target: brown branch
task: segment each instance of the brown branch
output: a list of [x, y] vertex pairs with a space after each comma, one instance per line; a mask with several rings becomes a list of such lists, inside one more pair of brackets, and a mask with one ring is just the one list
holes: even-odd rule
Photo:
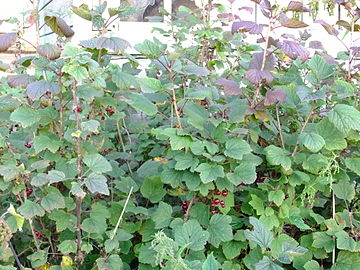
[[187, 222], [188, 221], [191, 208], [194, 203], [194, 201], [196, 197], [195, 194], [191, 199], [188, 205], [188, 209], [187, 207], [184, 217], [184, 222]]

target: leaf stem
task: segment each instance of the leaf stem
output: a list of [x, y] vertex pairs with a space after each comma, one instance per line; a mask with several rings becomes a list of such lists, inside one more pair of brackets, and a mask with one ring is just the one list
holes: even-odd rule
[[279, 116], [279, 105], [277, 102], [276, 107], [276, 113], [278, 128], [280, 139], [281, 145], [284, 150], [285, 148], [284, 142], [282, 134], [282, 129]]
[[[300, 134], [303, 133], [303, 132], [305, 129], [310, 119], [313, 114], [313, 108], [312, 108], [307, 116], [307, 117], [304, 123], [300, 132]], [[294, 157], [297, 151], [298, 147], [298, 143], [296, 143], [294, 150], [291, 156], [292, 157]]]

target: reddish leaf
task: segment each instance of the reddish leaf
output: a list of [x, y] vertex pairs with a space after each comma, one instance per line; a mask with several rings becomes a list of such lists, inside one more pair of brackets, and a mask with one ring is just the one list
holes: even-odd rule
[[281, 42], [278, 42], [277, 47], [281, 50], [288, 56], [292, 59], [294, 59], [294, 60], [298, 58], [302, 59], [303, 62], [307, 60], [309, 58], [310, 54], [310, 52], [302, 46], [299, 44], [295, 42], [287, 40], [285, 40]]
[[245, 74], [247, 79], [251, 82], [255, 84], [258, 84], [262, 82], [263, 81], [267, 81], [265, 82], [270, 83], [273, 79], [273, 78], [270, 72], [265, 70], [263, 71], [254, 69], [250, 69]]
[[303, 28], [308, 26], [309, 25], [295, 18], [291, 18], [287, 20], [281, 25], [288, 28]]
[[288, 3], [287, 11], [302, 12], [311, 12], [311, 9], [308, 8], [304, 6], [302, 2], [296, 1], [290, 1], [289, 5]]
[[40, 55], [49, 59], [52, 60], [59, 58], [61, 54], [61, 49], [57, 46], [53, 44], [45, 44], [37, 47], [37, 51]]
[[89, 40], [86, 40], [80, 41], [80, 45], [86, 48], [95, 49], [106, 49], [114, 51], [114, 52], [123, 51], [130, 46], [129, 42], [123, 39], [116, 37], [105, 38], [107, 37], [102, 37], [100, 38], [93, 38]]
[[253, 14], [254, 9], [251, 7], [240, 7], [239, 10], [242, 11], [240, 10], [245, 10], [251, 14]]
[[27, 85], [33, 81], [33, 77], [29, 76], [31, 75], [23, 74], [19, 74], [17, 75], [11, 75], [7, 76], [7, 81], [10, 87], [13, 88], [20, 87], [24, 88], [28, 86]]
[[74, 34], [74, 32], [68, 24], [61, 18], [57, 16], [46, 16], [44, 20], [45, 20], [46, 24], [47, 25], [51, 28], [53, 32], [55, 32], [58, 36], [63, 37], [72, 37]]
[[264, 26], [267, 26], [263, 24], [258, 24], [254, 22], [248, 21], [241, 21], [239, 22], [234, 22], [232, 26], [232, 33], [234, 33], [240, 30], [240, 31], [244, 32], [248, 32], [251, 34], [258, 34], [262, 33]]
[[[252, 69], [261, 70], [263, 59], [264, 53], [262, 52], [257, 52], [252, 55], [252, 58], [249, 65], [249, 69]], [[271, 56], [268, 56], [265, 62], [264, 70], [268, 71], [272, 71], [274, 69], [276, 62], [276, 60], [273, 54], [269, 55]]]
[[324, 48], [321, 42], [319, 41], [310, 41], [309, 46], [309, 48], [313, 49], [324, 50]]
[[48, 82], [44, 80], [39, 81], [33, 82], [28, 85], [26, 89], [27, 91], [27, 93], [30, 99], [35, 100], [36, 100], [42, 97], [46, 92], [56, 93], [60, 92], [60, 88], [58, 84]]
[[275, 90], [273, 91], [267, 91], [265, 98], [264, 104], [265, 106], [269, 106], [273, 104], [275, 104], [279, 102], [283, 102], [286, 98], [286, 94], [281, 90]]
[[327, 32], [331, 35], [337, 36], [340, 33], [334, 28], [335, 27], [331, 25], [322, 20], [316, 20], [315, 23], [318, 23], [322, 25]]
[[333, 65], [337, 65], [338, 63], [333, 57], [327, 54], [323, 53], [319, 53], [320, 56], [325, 59], [325, 61], [329, 64]]
[[347, 22], [343, 20], [340, 20], [336, 22], [336, 24], [341, 26], [345, 28], [346, 30], [351, 31], [352, 28], [350, 23]]
[[12, 45], [14, 45], [18, 37], [16, 33], [6, 33], [4, 34], [0, 34], [0, 52], [4, 52], [9, 49]]
[[239, 84], [232, 80], [230, 80], [223, 78], [221, 78], [216, 81], [215, 80], [215, 84], [224, 86], [223, 87], [223, 90], [226, 95], [238, 95], [242, 93], [241, 88], [240, 90]]

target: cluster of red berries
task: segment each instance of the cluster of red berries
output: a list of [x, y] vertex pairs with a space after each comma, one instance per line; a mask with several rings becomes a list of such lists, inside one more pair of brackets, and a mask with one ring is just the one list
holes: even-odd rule
[[24, 147], [29, 148], [31, 148], [33, 146], [27, 142], [24, 144]]
[[[218, 209], [217, 209], [219, 205], [223, 208], [225, 208], [225, 203], [224, 201], [219, 199], [220, 198], [215, 198], [210, 205], [210, 213], [212, 214], [216, 214]], [[215, 193], [217, 196], [221, 196], [220, 195], [224, 197], [228, 196], [228, 191], [224, 190], [225, 191], [216, 190]], [[211, 192], [210, 193], [211, 195]]]
[[181, 203], [183, 211], [184, 211], [184, 213], [187, 211], [188, 207], [188, 202], [186, 201], [182, 201]]
[[111, 115], [115, 113], [115, 111], [110, 108], [107, 108], [105, 109], [107, 113]]
[[26, 192], [27, 197], [28, 197], [33, 193], [33, 189], [29, 188], [28, 189], [27, 187]]
[[42, 239], [46, 241], [47, 240], [45, 235], [40, 233], [38, 230], [35, 230], [34, 233], [36, 238], [38, 239]]

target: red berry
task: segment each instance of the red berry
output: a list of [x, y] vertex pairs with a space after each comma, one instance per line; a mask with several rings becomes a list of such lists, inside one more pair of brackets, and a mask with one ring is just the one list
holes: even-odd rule
[[220, 199], [216, 198], [215, 200], [214, 198], [214, 203], [217, 204], [221, 203], [220, 202]]
[[225, 204], [222, 204], [221, 207], [224, 208], [225, 208]]
[[28, 189], [27, 187], [26, 192], [28, 198], [33, 192], [33, 189], [29, 188]]
[[219, 190], [217, 190], [216, 193], [216, 195], [221, 195], [221, 191]]
[[228, 194], [228, 192], [227, 191], [223, 191], [222, 194], [222, 196], [226, 197]]
[[184, 205], [182, 206], [183, 210], [187, 210], [188, 208], [188, 206], [186, 205]]
[[104, 149], [103, 151], [104, 153], [108, 153], [109, 151], [109, 149]]
[[26, 143], [23, 145], [27, 148], [31, 148], [32, 147], [31, 144], [27, 143]]
[[210, 206], [212, 208], [216, 207], [215, 206], [215, 203], [211, 203]]
[[39, 231], [37, 230], [35, 230], [34, 233], [36, 237], [36, 238], [40, 238], [41, 235]]
[[106, 108], [106, 113], [107, 111], [110, 115], [114, 114], [114, 112], [111, 108]]
[[188, 205], [187, 201], [183, 201], [181, 202], [182, 206], [187, 206]]
[[97, 198], [100, 198], [101, 196], [100, 192], [99, 194], [98, 192], [96, 195]]
[[222, 199], [220, 202], [220, 205], [225, 205], [225, 203]]
[[78, 107], [76, 109], [77, 112], [82, 112], [82, 108]]
[[216, 214], [216, 210], [211, 210], [210, 213], [212, 214]]

